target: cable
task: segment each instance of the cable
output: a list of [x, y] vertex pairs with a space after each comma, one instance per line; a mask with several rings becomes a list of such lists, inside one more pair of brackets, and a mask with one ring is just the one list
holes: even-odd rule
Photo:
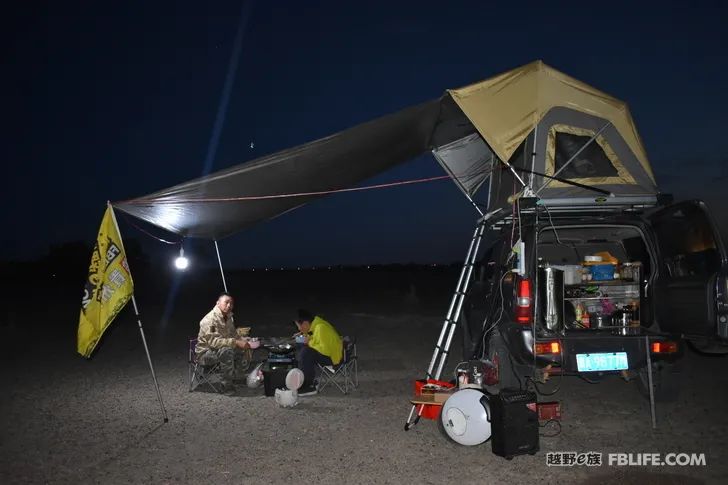
[[[558, 244], [570, 247], [562, 242], [559, 237], [558, 233], [553, 222], [550, 212], [546, 204], [542, 204], [547, 213], [551, 228], [553, 231], [556, 238]], [[541, 200], [539, 197], [539, 201]]]
[[269, 195], [232, 197], [202, 198], [195, 198], [183, 199], [177, 198], [172, 200], [168, 199], [138, 198], [114, 202], [112, 205], [121, 204], [147, 204], [151, 202], [158, 204], [175, 204], [187, 202], [198, 203], [248, 201], [313, 196], [320, 196], [338, 193], [355, 192], [360, 191], [386, 188], [430, 182], [448, 179], [459, 176], [447, 174], [449, 175], [436, 176], [418, 179], [399, 181], [368, 186], [316, 191], [292, 193]]
[[504, 310], [503, 282], [505, 278], [512, 270], [509, 270], [504, 272], [499, 281], [499, 292], [501, 303], [496, 320], [487, 329], [483, 330], [487, 324], [488, 320], [486, 317], [481, 328], [482, 332], [481, 345], [481, 350], [480, 359], [484, 358], [486, 351], [485, 342], [487, 335], [500, 321], [502, 317]]
[[[542, 391], [539, 387], [540, 383], [537, 383], [530, 375], [527, 379], [533, 386], [534, 390], [541, 396], [552, 396], [559, 392], [561, 387], [561, 381], [555, 389], [549, 392]], [[560, 374], [559, 379], [564, 378]]]
[[545, 434], [539, 433], [539, 436], [542, 437], [549, 438], [557, 436], [561, 433], [562, 429], [562, 427], [559, 421], [555, 419], [548, 419], [543, 425], [539, 424], [539, 427], [545, 429], [549, 424], [554, 423], [558, 426], [556, 431], [549, 434]]
[[326, 195], [337, 193], [352, 192], [385, 188], [406, 185], [436, 181], [451, 178], [448, 175], [419, 179], [402, 181], [369, 186], [319, 191], [257, 196], [225, 197], [215, 198], [163, 199], [153, 199], [139, 198], [116, 202], [111, 205], [124, 204], [146, 204], [153, 202], [156, 204], [177, 204], [186, 202], [196, 203], [248, 201], [300, 197]]
[[[522, 243], [523, 242], [522, 235], [522, 225], [520, 209], [520, 205], [516, 202], [514, 202], [514, 204], [516, 208], [518, 223], [518, 227], [519, 239]], [[523, 257], [523, 255], [520, 256]]]
[[600, 384], [601, 381], [599, 380], [592, 380], [586, 377], [581, 374], [578, 374], [578, 377], [590, 384]]

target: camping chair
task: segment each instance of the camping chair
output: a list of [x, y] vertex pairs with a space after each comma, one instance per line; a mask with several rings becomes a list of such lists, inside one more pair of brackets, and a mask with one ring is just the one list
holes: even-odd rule
[[343, 354], [341, 362], [335, 366], [317, 364], [320, 373], [318, 387], [318, 391], [322, 391], [328, 384], [333, 384], [344, 394], [348, 394], [350, 389], [356, 389], [358, 386], [358, 359], [356, 343], [355, 339], [351, 337], [343, 337]]
[[194, 338], [189, 340], [188, 359], [189, 391], [191, 392], [198, 386], [203, 383], [207, 384], [212, 388], [214, 392], [219, 392], [218, 387], [213, 383], [211, 379], [216, 376], [220, 377], [220, 365], [219, 360], [209, 364], [199, 362], [195, 350], [198, 339]]

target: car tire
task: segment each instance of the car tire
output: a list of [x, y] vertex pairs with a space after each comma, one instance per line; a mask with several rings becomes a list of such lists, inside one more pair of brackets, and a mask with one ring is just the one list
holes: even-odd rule
[[707, 338], [703, 340], [686, 340], [689, 348], [698, 355], [714, 357], [719, 357], [728, 355], [728, 346], [716, 344]]
[[[654, 395], [656, 402], [672, 402], [678, 399], [682, 386], [680, 380], [681, 375], [680, 368], [676, 363], [672, 363], [660, 361], [652, 363], [652, 371]], [[647, 399], [649, 399], [649, 380], [647, 368], [646, 366], [638, 370], [638, 378], [636, 379], [640, 393]]]

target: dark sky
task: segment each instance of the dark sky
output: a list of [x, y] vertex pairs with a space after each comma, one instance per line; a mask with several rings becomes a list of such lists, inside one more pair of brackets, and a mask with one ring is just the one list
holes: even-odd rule
[[[551, 2], [341, 2], [257, 1], [250, 13], [226, 119], [212, 168], [217, 170], [324, 136], [362, 122], [441, 95], [445, 89], [472, 83], [537, 59], [628, 102], [663, 190], [686, 196], [704, 196], [719, 206], [728, 175], [728, 58], [727, 9], [716, 2], [687, 7], [681, 2], [582, 4]], [[106, 202], [139, 196], [201, 175], [240, 19], [241, 2], [67, 2], [27, 5], [5, 12], [3, 115], [4, 121], [1, 259], [32, 259], [46, 254], [49, 244], [77, 240], [93, 243]], [[330, 197], [220, 242], [223, 257], [230, 265], [277, 266], [403, 262], [444, 262], [463, 258], [476, 214], [451, 182], [445, 182]], [[422, 157], [366, 183], [399, 180], [443, 174], [432, 157]], [[151, 252], [172, 251], [121, 220], [124, 238], [138, 238]]]

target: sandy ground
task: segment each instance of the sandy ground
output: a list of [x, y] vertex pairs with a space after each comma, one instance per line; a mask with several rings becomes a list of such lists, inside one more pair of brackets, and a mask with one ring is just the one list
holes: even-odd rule
[[[708, 358], [689, 353], [684, 378], [685, 389], [677, 402], [658, 405], [658, 430], [651, 429], [648, 403], [638, 392], [636, 384], [613, 379], [595, 385], [573, 378], [551, 381], [561, 390], [545, 400], [560, 399], [563, 404], [562, 432], [556, 437], [541, 437], [541, 452], [507, 461], [492, 454], [489, 443], [467, 448], [448, 441], [431, 421], [423, 420], [410, 432], [403, 431], [413, 379], [421, 376], [429, 361], [455, 277], [443, 273], [424, 283], [411, 284], [383, 274], [343, 288], [340, 281], [302, 291], [269, 290], [272, 280], [239, 281], [237, 322], [253, 324], [255, 335], [284, 335], [294, 330], [288, 323], [296, 307], [303, 304], [323, 313], [344, 333], [357, 336], [360, 356], [360, 388], [346, 397], [332, 387], [290, 409], [279, 408], [272, 399], [246, 389], [234, 397], [187, 389], [186, 339], [195, 333], [198, 320], [213, 303], [215, 294], [201, 284], [177, 286], [161, 283], [139, 301], [169, 421], [164, 425], [133, 313], [127, 309], [108, 332], [100, 349], [90, 362], [75, 355], [76, 299], [64, 297], [57, 303], [29, 302], [4, 325], [12, 343], [6, 344], [1, 369], [4, 389], [0, 410], [0, 483], [285, 483], [293, 481], [316, 483], [489, 483], [537, 481], [551, 483], [724, 483], [728, 478], [728, 419], [725, 412], [728, 390], [727, 358]], [[555, 468], [545, 466], [548, 451], [647, 453], [706, 453], [707, 467], [616, 466]], [[34, 322], [30, 329], [20, 321]]]

